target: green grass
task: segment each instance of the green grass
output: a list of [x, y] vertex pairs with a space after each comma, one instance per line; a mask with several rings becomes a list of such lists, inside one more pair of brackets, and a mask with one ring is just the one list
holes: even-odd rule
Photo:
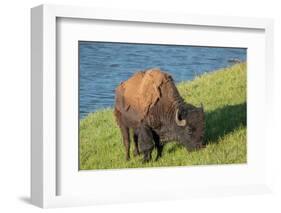
[[176, 142], [170, 143], [164, 146], [163, 155], [158, 161], [155, 161], [156, 151], [153, 151], [153, 161], [143, 164], [141, 161], [142, 157], [133, 157], [133, 142], [131, 142], [131, 161], [125, 161], [125, 152], [119, 129], [116, 124], [112, 109], [105, 109], [101, 111], [89, 114], [86, 118], [80, 121], [80, 169], [84, 170], [95, 169], [129, 168], [144, 167], [175, 166], [218, 164], [246, 163], [247, 156], [246, 139], [246, 64], [242, 63], [224, 69], [218, 70], [208, 74], [204, 74], [196, 78], [192, 81], [182, 82], [177, 86], [180, 93], [186, 102], [199, 106], [202, 101], [206, 115], [206, 121], [205, 140], [207, 144], [206, 148], [197, 151], [189, 152], [182, 146]]

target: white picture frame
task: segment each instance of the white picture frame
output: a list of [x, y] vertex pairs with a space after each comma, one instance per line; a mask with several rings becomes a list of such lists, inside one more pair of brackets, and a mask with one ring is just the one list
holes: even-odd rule
[[[269, 19], [246, 18], [236, 17], [222, 17], [198, 15], [157, 13], [144, 11], [128, 11], [107, 9], [66, 6], [42, 5], [31, 9], [31, 56], [32, 60], [31, 65], [32, 99], [31, 108], [31, 203], [44, 208], [64, 206], [87, 205], [103, 203], [132, 202], [151, 200], [180, 199], [189, 197], [242, 194], [262, 193], [271, 191], [271, 174], [269, 157], [270, 151], [270, 128], [271, 114], [265, 112], [265, 107], [272, 109], [271, 93], [273, 86], [273, 21]], [[60, 178], [60, 173], [65, 171], [62, 165], [58, 162], [61, 158], [57, 143], [58, 135], [57, 129], [58, 105], [58, 88], [60, 83], [57, 78], [58, 63], [57, 58], [58, 43], [57, 39], [58, 33], [58, 22], [60, 18], [71, 20], [87, 20], [116, 21], [120, 24], [127, 22], [159, 25], [175, 26], [197, 26], [202, 28], [223, 29], [228, 31], [237, 30], [255, 30], [263, 33], [261, 40], [265, 42], [259, 57], [262, 57], [262, 66], [260, 75], [267, 78], [258, 78], [257, 82], [263, 83], [265, 87], [261, 87], [259, 91], [265, 96], [259, 100], [262, 104], [250, 116], [264, 111], [264, 117], [260, 118], [266, 125], [266, 131], [257, 134], [263, 134], [265, 150], [251, 147], [261, 154], [260, 160], [262, 164], [261, 168], [256, 168], [253, 173], [243, 180], [243, 176], [233, 184], [226, 182], [201, 186], [195, 182], [193, 187], [187, 186], [173, 185], [164, 190], [160, 190], [162, 182], [159, 183], [158, 188], [153, 188], [149, 196], [137, 189], [135, 193], [129, 190], [116, 189], [111, 191], [96, 187], [97, 193], [93, 194], [86, 193], [87, 188], [79, 185], [75, 181], [76, 177], [69, 178], [71, 182], [66, 187], [73, 185], [73, 189], [69, 188], [69, 193], [61, 194], [59, 185], [65, 180]], [[153, 176], [166, 175], [170, 178], [176, 178], [176, 175], [188, 175], [196, 177], [196, 175], [205, 175], [220, 171], [215, 168], [206, 169], [202, 171], [198, 168], [188, 169], [183, 167], [181, 168], [143, 169], [130, 171], [126, 170], [104, 172], [99, 178], [100, 181], [108, 176], [118, 175], [123, 178], [137, 178], [143, 174]], [[222, 174], [234, 172], [247, 172], [248, 167], [234, 167], [225, 167]], [[91, 174], [82, 173], [83, 182], [95, 177]], [[256, 177], [251, 185], [250, 179], [259, 173], [261, 178]], [[70, 191], [79, 191], [79, 188], [83, 189], [77, 194]], [[96, 189], [89, 187], [88, 191]], [[255, 99], [251, 94], [250, 98]]]

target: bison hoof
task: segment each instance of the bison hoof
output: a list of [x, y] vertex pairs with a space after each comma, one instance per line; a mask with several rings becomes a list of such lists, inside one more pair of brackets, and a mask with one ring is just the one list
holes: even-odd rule
[[160, 155], [157, 155], [155, 161], [157, 161], [162, 157]]
[[138, 150], [134, 150], [134, 155], [135, 157], [140, 155], [139, 151]]
[[142, 162], [144, 164], [149, 162], [151, 160], [149, 159], [143, 159]]
[[150, 161], [151, 159], [151, 155], [147, 156], [145, 155], [142, 161], [142, 163], [146, 163]]

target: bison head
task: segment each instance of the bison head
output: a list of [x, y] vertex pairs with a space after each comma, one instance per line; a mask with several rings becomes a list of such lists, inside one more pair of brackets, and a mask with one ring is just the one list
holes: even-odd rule
[[197, 108], [195, 107], [189, 108], [191, 107], [186, 107], [183, 109], [177, 109], [175, 114], [175, 118], [176, 130], [178, 141], [182, 144], [190, 151], [201, 148], [203, 147], [204, 129], [205, 125], [204, 110], [202, 105], [201, 103], [201, 107]]

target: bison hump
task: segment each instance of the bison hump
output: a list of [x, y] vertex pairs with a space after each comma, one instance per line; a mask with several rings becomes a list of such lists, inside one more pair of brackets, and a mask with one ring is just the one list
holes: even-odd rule
[[122, 89], [120, 88], [123, 94], [122, 104], [124, 108], [123, 109], [127, 110], [130, 108], [139, 113], [141, 118], [145, 117], [149, 111], [150, 108], [155, 105], [161, 96], [161, 85], [165, 82], [171, 78], [168, 74], [163, 72], [159, 69], [150, 69], [150, 70], [138, 72], [134, 74], [131, 78], [121, 84]]

